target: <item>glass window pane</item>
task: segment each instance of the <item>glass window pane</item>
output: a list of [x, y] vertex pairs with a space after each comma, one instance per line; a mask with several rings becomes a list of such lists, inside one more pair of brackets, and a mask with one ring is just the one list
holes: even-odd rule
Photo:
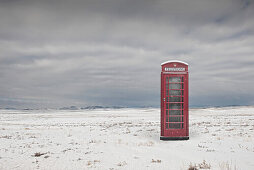
[[169, 122], [181, 122], [182, 121], [182, 117], [169, 117]]
[[169, 110], [169, 115], [181, 115], [181, 110]]
[[182, 102], [182, 97], [169, 97], [169, 102]]
[[181, 90], [169, 90], [169, 95], [171, 95], [180, 96], [181, 94]]
[[181, 103], [169, 103], [169, 109], [181, 109]]
[[169, 128], [172, 129], [181, 129], [181, 123], [176, 123], [172, 124], [169, 124]]
[[181, 82], [181, 77], [169, 77], [169, 81], [170, 83], [173, 82]]
[[181, 86], [183, 85], [176, 83], [172, 84], [169, 84], [169, 89], [181, 89]]

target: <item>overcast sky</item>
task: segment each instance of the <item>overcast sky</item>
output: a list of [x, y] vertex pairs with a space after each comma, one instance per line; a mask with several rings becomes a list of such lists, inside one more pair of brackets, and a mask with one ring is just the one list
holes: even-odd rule
[[136, 107], [143, 106], [152, 106], [159, 107], [160, 99], [160, 64], [165, 61], [176, 59], [189, 63], [190, 71], [190, 106], [215, 106], [238, 105], [254, 105], [254, 1], [250, 0], [68, 0], [0, 0], [0, 107], [18, 107], [22, 108], [31, 107], [35, 108], [58, 107], [74, 105], [79, 106], [95, 105]]

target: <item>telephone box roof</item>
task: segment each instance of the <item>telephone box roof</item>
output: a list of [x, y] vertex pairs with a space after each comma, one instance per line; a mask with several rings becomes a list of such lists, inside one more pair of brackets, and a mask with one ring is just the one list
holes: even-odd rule
[[182, 63], [186, 65], [188, 65], [188, 63], [182, 61], [176, 60], [171, 60], [167, 61], [160, 64], [162, 65], [169, 63], [176, 62]]

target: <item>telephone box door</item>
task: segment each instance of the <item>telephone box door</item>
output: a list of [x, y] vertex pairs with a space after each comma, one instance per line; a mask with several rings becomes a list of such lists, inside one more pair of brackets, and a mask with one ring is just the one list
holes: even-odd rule
[[186, 92], [185, 91], [185, 86], [187, 78], [187, 75], [175, 75], [165, 74], [163, 77], [164, 87], [165, 87], [163, 96], [163, 101], [164, 108], [163, 106], [164, 112], [164, 135], [167, 136], [186, 136], [186, 124], [187, 120], [186, 119], [185, 106], [185, 102], [184, 97]]

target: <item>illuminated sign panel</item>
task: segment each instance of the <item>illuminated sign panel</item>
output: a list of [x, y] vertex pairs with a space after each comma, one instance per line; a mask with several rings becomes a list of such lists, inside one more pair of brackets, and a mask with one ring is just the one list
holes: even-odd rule
[[177, 68], [173, 67], [174, 68], [169, 67], [165, 67], [165, 71], [185, 71], [185, 68], [180, 68], [182, 67]]

